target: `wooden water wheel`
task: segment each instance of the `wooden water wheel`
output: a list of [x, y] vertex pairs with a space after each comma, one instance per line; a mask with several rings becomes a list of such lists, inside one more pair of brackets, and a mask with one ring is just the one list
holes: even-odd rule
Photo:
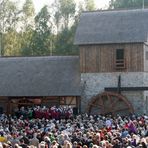
[[104, 92], [100, 94], [99, 94], [91, 99], [91, 100], [88, 105], [87, 109], [87, 113], [92, 114], [111, 114], [115, 115], [117, 114], [124, 115], [126, 114], [133, 113], [133, 108], [129, 101], [122, 95], [117, 93], [109, 92]]

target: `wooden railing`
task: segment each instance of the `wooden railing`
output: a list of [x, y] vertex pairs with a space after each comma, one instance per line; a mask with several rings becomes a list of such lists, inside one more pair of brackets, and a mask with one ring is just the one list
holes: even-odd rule
[[116, 58], [115, 65], [116, 70], [121, 70], [126, 68], [126, 66], [125, 59], [121, 59], [117, 60]]

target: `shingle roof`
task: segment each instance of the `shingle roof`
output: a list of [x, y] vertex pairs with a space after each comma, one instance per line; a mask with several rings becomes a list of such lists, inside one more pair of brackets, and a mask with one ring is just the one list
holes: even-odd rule
[[130, 10], [110, 11], [106, 11], [86, 12], [82, 13], [75, 37], [75, 44], [79, 45], [88, 44], [97, 44], [116, 43], [120, 43], [141, 42], [147, 42], [148, 30], [148, 9], [138, 9], [136, 10]]
[[66, 57], [18, 57], [4, 58], [0, 58], [0, 96], [79, 96], [80, 94], [80, 81], [79, 62], [79, 58], [77, 57], [68, 57], [64, 56]]

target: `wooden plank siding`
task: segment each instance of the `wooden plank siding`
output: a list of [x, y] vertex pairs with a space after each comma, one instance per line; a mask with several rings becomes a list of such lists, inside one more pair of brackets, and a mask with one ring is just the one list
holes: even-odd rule
[[[80, 48], [80, 68], [82, 73], [87, 73], [106, 72], [114, 72], [118, 71], [131, 72], [137, 72], [144, 71], [144, 59], [143, 55], [144, 50], [143, 47], [144, 47], [143, 43], [129, 43], [125, 44], [115, 44], [97, 45], [81, 45]], [[124, 49], [125, 53], [124, 53], [126, 65], [126, 68], [122, 70], [116, 70], [115, 68], [116, 50], [117, 49]]]
[[146, 44], [144, 44], [144, 71], [147, 72], [148, 72], [148, 45]]

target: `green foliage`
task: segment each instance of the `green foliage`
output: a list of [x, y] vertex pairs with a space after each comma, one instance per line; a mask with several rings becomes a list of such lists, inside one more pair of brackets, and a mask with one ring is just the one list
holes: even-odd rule
[[85, 9], [85, 10], [90, 11], [92, 11], [96, 9], [95, 6], [94, 0], [85, 0], [85, 6], [86, 4]]
[[[110, 2], [110, 6], [109, 7], [113, 9], [118, 8], [122, 8], [126, 9], [131, 8], [142, 8], [143, 6], [143, 0], [111, 0]], [[146, 8], [148, 5], [148, 0], [144, 0], [144, 4]]]
[[34, 23], [35, 11], [34, 6], [32, 0], [26, 0], [23, 6], [22, 11], [22, 15], [21, 20], [23, 24], [22, 27], [24, 30], [25, 32], [25, 29], [29, 28], [27, 27], [32, 27], [33, 28], [34, 27]]
[[0, 32], [2, 32], [3, 33], [5, 29], [6, 22], [8, 14], [7, 16], [7, 14], [9, 10], [8, 11], [8, 6], [9, 0], [0, 0]]
[[71, 21], [74, 19], [76, 10], [76, 4], [74, 0], [56, 0], [55, 4], [53, 5], [55, 9], [54, 18], [56, 26], [57, 24], [58, 26], [58, 30], [59, 28], [59, 22], [62, 21], [62, 25], [61, 23], [63, 29], [67, 28], [67, 30], [70, 24], [70, 20]]
[[20, 11], [17, 6], [16, 2], [15, 2], [8, 0], [0, 0], [0, 31], [2, 34], [2, 51], [2, 55], [9, 56], [16, 55], [20, 55], [20, 47], [19, 36], [17, 32], [17, 28], [19, 23], [19, 16], [21, 12]]
[[41, 34], [44, 33], [50, 33], [50, 27], [49, 25], [50, 21], [49, 23], [50, 18], [50, 14], [49, 14], [47, 6], [44, 6], [35, 18], [35, 23], [36, 31]]
[[23, 16], [22, 14], [21, 20], [23, 24], [20, 32], [19, 32], [21, 40], [21, 55], [25, 56], [32, 55], [32, 52], [30, 47], [31, 41], [33, 37], [34, 29], [34, 21], [35, 11], [34, 6], [32, 0], [26, 0], [23, 6], [22, 10]]
[[35, 12], [34, 6], [32, 0], [26, 0], [23, 6], [23, 13], [24, 13], [26, 17], [30, 17], [34, 16]]
[[20, 56], [21, 54], [20, 49], [21, 45], [19, 34], [14, 30], [10, 29], [7, 33], [8, 34], [3, 34], [4, 41], [3, 39], [4, 48], [2, 52], [2, 55], [7, 56]]
[[3, 45], [2, 50], [2, 54], [6, 56], [28, 56], [33, 55], [37, 56], [42, 55], [78, 55], [78, 47], [74, 45], [74, 38], [76, 29], [80, 14], [84, 10], [93, 10], [95, 9], [93, 0], [86, 0], [85, 6], [79, 5], [76, 11], [76, 5], [75, 0], [55, 0], [55, 3], [50, 7], [44, 6], [36, 16], [34, 6], [32, 0], [25, 0], [25, 1], [22, 7], [20, 7], [19, 3], [14, 0], [0, 0], [0, 31], [3, 35], [2, 40]]
[[64, 24], [64, 28], [68, 28], [69, 27], [69, 23], [72, 17], [73, 18], [75, 14], [76, 9], [75, 11], [76, 5], [74, 1], [75, 0], [59, 0], [60, 6], [59, 12], [60, 10], [61, 14], [62, 18], [63, 16]]
[[17, 5], [16, 2], [13, 2], [9, 0], [0, 0], [0, 32], [4, 33], [5, 32], [12, 28], [16, 30], [17, 26], [19, 22], [19, 18], [20, 10], [19, 10]]
[[74, 25], [69, 29], [65, 28], [63, 31], [58, 34], [57, 39], [55, 43], [55, 53], [53, 54], [58, 55], [78, 55], [78, 47], [73, 44], [74, 40], [74, 36], [76, 29], [76, 25]]
[[54, 49], [53, 54], [56, 55], [74, 55], [78, 54], [78, 47], [73, 45], [75, 32], [76, 30], [76, 19], [75, 15], [76, 11], [76, 5], [74, 1], [75, 0], [57, 0], [55, 4], [53, 6], [55, 11], [53, 20], [54, 20], [57, 30], [57, 34], [54, 38]]
[[44, 6], [35, 18], [35, 30], [33, 34], [31, 43], [30, 48], [32, 56], [33, 55], [48, 55], [50, 54], [51, 34], [51, 29], [50, 18], [50, 14], [49, 14], [47, 6]]
[[26, 31], [23, 31], [19, 32], [20, 42], [21, 42], [21, 46], [20, 51], [21, 49], [21, 55], [26, 56], [33, 55], [31, 49], [30, 45], [31, 47], [31, 41], [33, 37], [34, 30], [32, 29], [33, 28], [28, 26], [25, 30]]
[[[0, 0], [0, 32], [3, 34], [2, 39], [2, 55], [9, 56], [17, 56], [22, 55], [20, 56], [39, 55], [78, 55], [78, 47], [73, 44], [76, 28], [82, 11], [84, 10], [91, 11], [96, 9], [95, 6], [94, 0], [84, 0], [84, 4], [80, 3], [76, 9], [76, 5], [75, 0], [56, 0], [50, 7], [44, 6], [36, 16], [34, 6], [32, 0], [26, 0], [21, 9], [19, 5], [15, 0]], [[110, 0], [109, 8], [113, 9], [120, 8], [126, 9], [131, 8], [142, 8], [143, 0]], [[148, 5], [148, 0], [144, 0], [146, 8]]]

